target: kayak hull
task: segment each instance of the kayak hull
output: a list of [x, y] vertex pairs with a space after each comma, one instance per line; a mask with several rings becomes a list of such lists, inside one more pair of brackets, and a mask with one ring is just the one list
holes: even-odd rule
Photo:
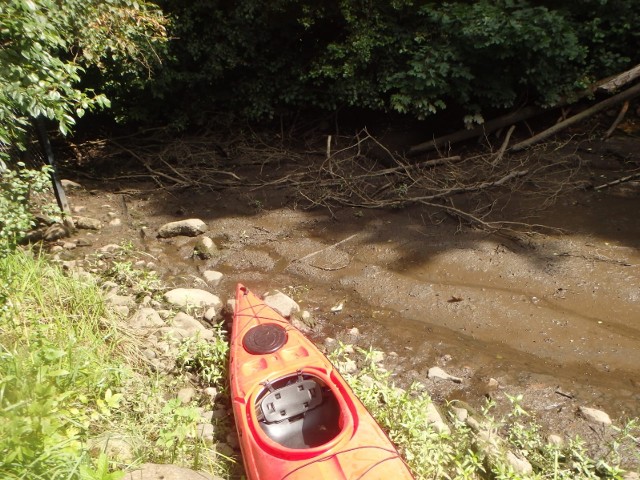
[[391, 442], [329, 361], [301, 332], [242, 285], [238, 284], [231, 338], [230, 371], [230, 385], [235, 421], [247, 476], [250, 480], [345, 479], [381, 480], [394, 479], [414, 479]]

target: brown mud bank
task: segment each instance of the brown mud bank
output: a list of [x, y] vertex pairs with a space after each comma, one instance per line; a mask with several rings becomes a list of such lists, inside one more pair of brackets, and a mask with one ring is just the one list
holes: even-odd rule
[[[317, 341], [355, 327], [360, 331], [356, 344], [397, 353], [390, 358], [399, 383], [424, 382], [434, 397], [441, 400], [460, 398], [476, 406], [502, 390], [524, 393], [524, 405], [537, 412], [564, 412], [566, 422], [572, 422], [577, 405], [601, 408], [617, 418], [640, 416], [640, 224], [636, 221], [640, 197], [621, 197], [595, 192], [575, 192], [560, 198], [553, 207], [536, 213], [535, 222], [564, 229], [562, 233], [524, 235], [518, 240], [465, 227], [450, 219], [435, 224], [424, 209], [374, 210], [351, 209], [304, 211], [288, 206], [267, 191], [210, 193], [192, 191], [120, 194], [114, 186], [99, 184], [94, 190], [71, 192], [72, 205], [87, 207], [82, 213], [103, 220], [104, 228], [93, 237], [94, 246], [128, 241], [149, 254], [167, 282], [180, 286], [200, 286], [202, 271], [215, 269], [225, 274], [218, 290], [231, 296], [236, 282], [243, 282], [256, 292], [278, 289], [287, 291], [320, 322], [314, 335]], [[216, 242], [220, 254], [209, 260], [192, 259], [192, 240], [185, 237], [162, 240], [154, 238], [158, 228], [168, 221], [197, 217], [207, 222], [207, 234]], [[464, 380], [460, 384], [427, 381], [427, 370], [436, 364]], [[514, 198], [508, 207], [510, 216], [531, 215], [531, 206]], [[122, 210], [122, 225], [110, 225], [104, 206]], [[342, 302], [343, 307], [338, 313], [330, 310]]]

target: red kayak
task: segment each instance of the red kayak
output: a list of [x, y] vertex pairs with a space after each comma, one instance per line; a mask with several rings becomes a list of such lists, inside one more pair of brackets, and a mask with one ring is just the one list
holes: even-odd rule
[[230, 381], [234, 415], [247, 476], [252, 480], [336, 480], [340, 479], [387, 480], [414, 479], [391, 442], [329, 361], [301, 332], [242, 285], [238, 285], [231, 339], [230, 368]]

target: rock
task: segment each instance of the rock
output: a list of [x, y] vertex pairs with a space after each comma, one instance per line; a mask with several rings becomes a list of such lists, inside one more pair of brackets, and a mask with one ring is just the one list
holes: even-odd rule
[[201, 339], [211, 339], [214, 335], [213, 331], [208, 329], [193, 317], [180, 311], [173, 319], [171, 323], [175, 327], [180, 330], [185, 330], [187, 338], [197, 336]]
[[122, 222], [121, 219], [116, 217], [109, 221], [109, 225], [112, 226], [121, 226]]
[[112, 311], [118, 316], [121, 318], [125, 318], [129, 316], [129, 314], [130, 310], [128, 306], [124, 305], [117, 305], [112, 307]]
[[76, 206], [72, 207], [72, 212], [76, 214], [82, 213], [82, 212], [86, 210], [86, 206]]
[[203, 276], [205, 280], [209, 285], [213, 286], [217, 286], [220, 282], [223, 277], [223, 273], [216, 271], [208, 270], [203, 272]]
[[220, 454], [221, 455], [228, 457], [232, 457], [235, 455], [235, 451], [230, 446], [225, 443], [220, 442], [222, 443], [217, 443], [215, 447], [216, 452]]
[[197, 425], [196, 429], [196, 433], [198, 437], [209, 443], [213, 443], [214, 439], [214, 425], [210, 423], [202, 423]]
[[217, 397], [218, 393], [217, 389], [214, 387], [206, 387], [203, 391], [203, 392], [210, 400], [210, 404], [214, 404]]
[[59, 223], [54, 223], [45, 230], [42, 238], [46, 241], [54, 241], [63, 238], [69, 237], [71, 234], [71, 229], [64, 225]]
[[325, 348], [328, 353], [331, 353], [337, 349], [339, 345], [337, 340], [333, 338], [329, 337], [326, 337], [324, 343]]
[[182, 235], [193, 237], [200, 235], [206, 231], [206, 223], [199, 219], [188, 219], [179, 221], [170, 222], [159, 228], [157, 236], [161, 238], [169, 238]]
[[640, 474], [639, 474], [635, 472], [625, 472], [622, 477], [622, 480], [640, 480]]
[[348, 331], [348, 335], [354, 338], [356, 338], [360, 336], [360, 333], [358, 328], [357, 327], [353, 327]]
[[277, 290], [275, 294], [268, 295], [264, 297], [264, 302], [279, 313], [284, 317], [290, 317], [294, 313], [300, 312], [300, 306], [291, 298], [285, 294]]
[[62, 247], [66, 250], [72, 250], [77, 248], [77, 247], [76, 243], [72, 242], [63, 242]]
[[499, 381], [493, 378], [490, 378], [487, 383], [487, 386], [491, 389], [497, 389], [499, 386]]
[[121, 245], [115, 244], [108, 244], [98, 249], [97, 250], [98, 253], [107, 254], [111, 254], [118, 251], [122, 249]]
[[92, 246], [92, 242], [90, 240], [83, 238], [77, 238], [75, 242], [78, 248], [79, 247], [85, 247]]
[[512, 468], [515, 473], [523, 476], [527, 476], [532, 473], [533, 469], [529, 461], [525, 458], [521, 458], [517, 456], [511, 451], [507, 451], [506, 456], [506, 461]]
[[579, 412], [583, 415], [585, 419], [593, 423], [597, 423], [605, 425], [611, 425], [612, 422], [608, 414], [602, 411], [593, 408], [585, 407], [579, 407]]
[[547, 444], [550, 445], [558, 447], [562, 447], [564, 445], [564, 441], [562, 437], [556, 434], [549, 434], [547, 438]]
[[95, 438], [89, 440], [87, 444], [89, 451], [95, 454], [104, 453], [111, 459], [122, 463], [131, 464], [135, 458], [134, 439], [118, 433], [110, 432], [106, 432]]
[[221, 480], [219, 476], [214, 477], [207, 473], [203, 472], [199, 472], [186, 468], [174, 465], [167, 465], [147, 463], [140, 466], [138, 470], [130, 472], [123, 477], [123, 480]]
[[176, 288], [165, 293], [164, 297], [167, 302], [180, 307], [212, 307], [219, 308], [222, 304], [221, 300], [215, 295], [202, 289]]
[[431, 425], [436, 432], [450, 434], [451, 432], [450, 428], [444, 421], [437, 408], [433, 403], [428, 403], [426, 415], [428, 424]]
[[196, 394], [196, 390], [192, 387], [187, 387], [180, 389], [177, 394], [177, 398], [181, 401], [182, 404], [187, 404], [191, 402], [195, 396]]
[[231, 447], [234, 449], [239, 449], [240, 445], [237, 433], [235, 431], [229, 432], [226, 437], [226, 443]]
[[128, 321], [129, 325], [135, 329], [143, 329], [160, 327], [164, 325], [164, 322], [156, 310], [152, 308], [146, 307], [140, 309], [136, 311], [132, 317]]
[[217, 309], [214, 307], [209, 307], [205, 312], [203, 316], [203, 318], [207, 321], [211, 323], [213, 323], [217, 316]]
[[72, 218], [77, 229], [82, 229], [97, 230], [101, 229], [102, 225], [100, 221], [96, 219], [88, 217], [82, 216], [76, 216]]
[[451, 411], [456, 419], [461, 422], [465, 422], [469, 416], [468, 410], [464, 408], [458, 407], [451, 407]]
[[448, 380], [452, 381], [456, 383], [462, 383], [462, 379], [458, 377], [453, 376], [447, 373], [441, 368], [436, 366], [437, 367], [431, 367], [428, 372], [428, 378], [431, 379]]
[[135, 307], [135, 300], [133, 296], [125, 295], [119, 295], [112, 290], [107, 294], [105, 299], [108, 304], [112, 306], [118, 306]]
[[339, 362], [339, 369], [341, 373], [349, 374], [353, 374], [357, 372], [359, 370], [355, 361], [351, 359], [347, 359], [347, 360], [343, 362]]
[[193, 257], [196, 257], [205, 260], [211, 259], [214, 255], [218, 253], [218, 250], [216, 245], [211, 238], [205, 236], [198, 239], [194, 247], [193, 253]]
[[61, 179], [60, 182], [63, 188], [66, 190], [83, 189], [82, 185], [78, 183], [68, 179]]

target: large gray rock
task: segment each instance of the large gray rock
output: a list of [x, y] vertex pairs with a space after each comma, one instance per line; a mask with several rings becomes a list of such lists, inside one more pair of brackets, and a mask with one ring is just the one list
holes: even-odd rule
[[166, 292], [164, 296], [165, 300], [170, 303], [179, 307], [213, 307], [218, 308], [222, 306], [222, 303], [218, 296], [204, 290], [187, 288], [178, 288]]
[[193, 252], [193, 256], [200, 259], [205, 260], [210, 259], [219, 253], [216, 245], [214, 241], [210, 238], [206, 236], [203, 236], [196, 241]]
[[171, 222], [164, 225], [158, 230], [158, 237], [163, 238], [168, 238], [182, 235], [194, 237], [203, 233], [206, 231], [206, 223], [199, 219], [187, 219], [185, 220]]
[[165, 465], [148, 463], [140, 466], [139, 469], [128, 473], [123, 480], [223, 480], [219, 477], [214, 477], [207, 473], [203, 472], [199, 472], [186, 468], [173, 465]]
[[448, 380], [457, 383], [461, 383], [462, 379], [449, 374], [439, 367], [435, 366], [430, 368], [428, 372], [428, 379]]

